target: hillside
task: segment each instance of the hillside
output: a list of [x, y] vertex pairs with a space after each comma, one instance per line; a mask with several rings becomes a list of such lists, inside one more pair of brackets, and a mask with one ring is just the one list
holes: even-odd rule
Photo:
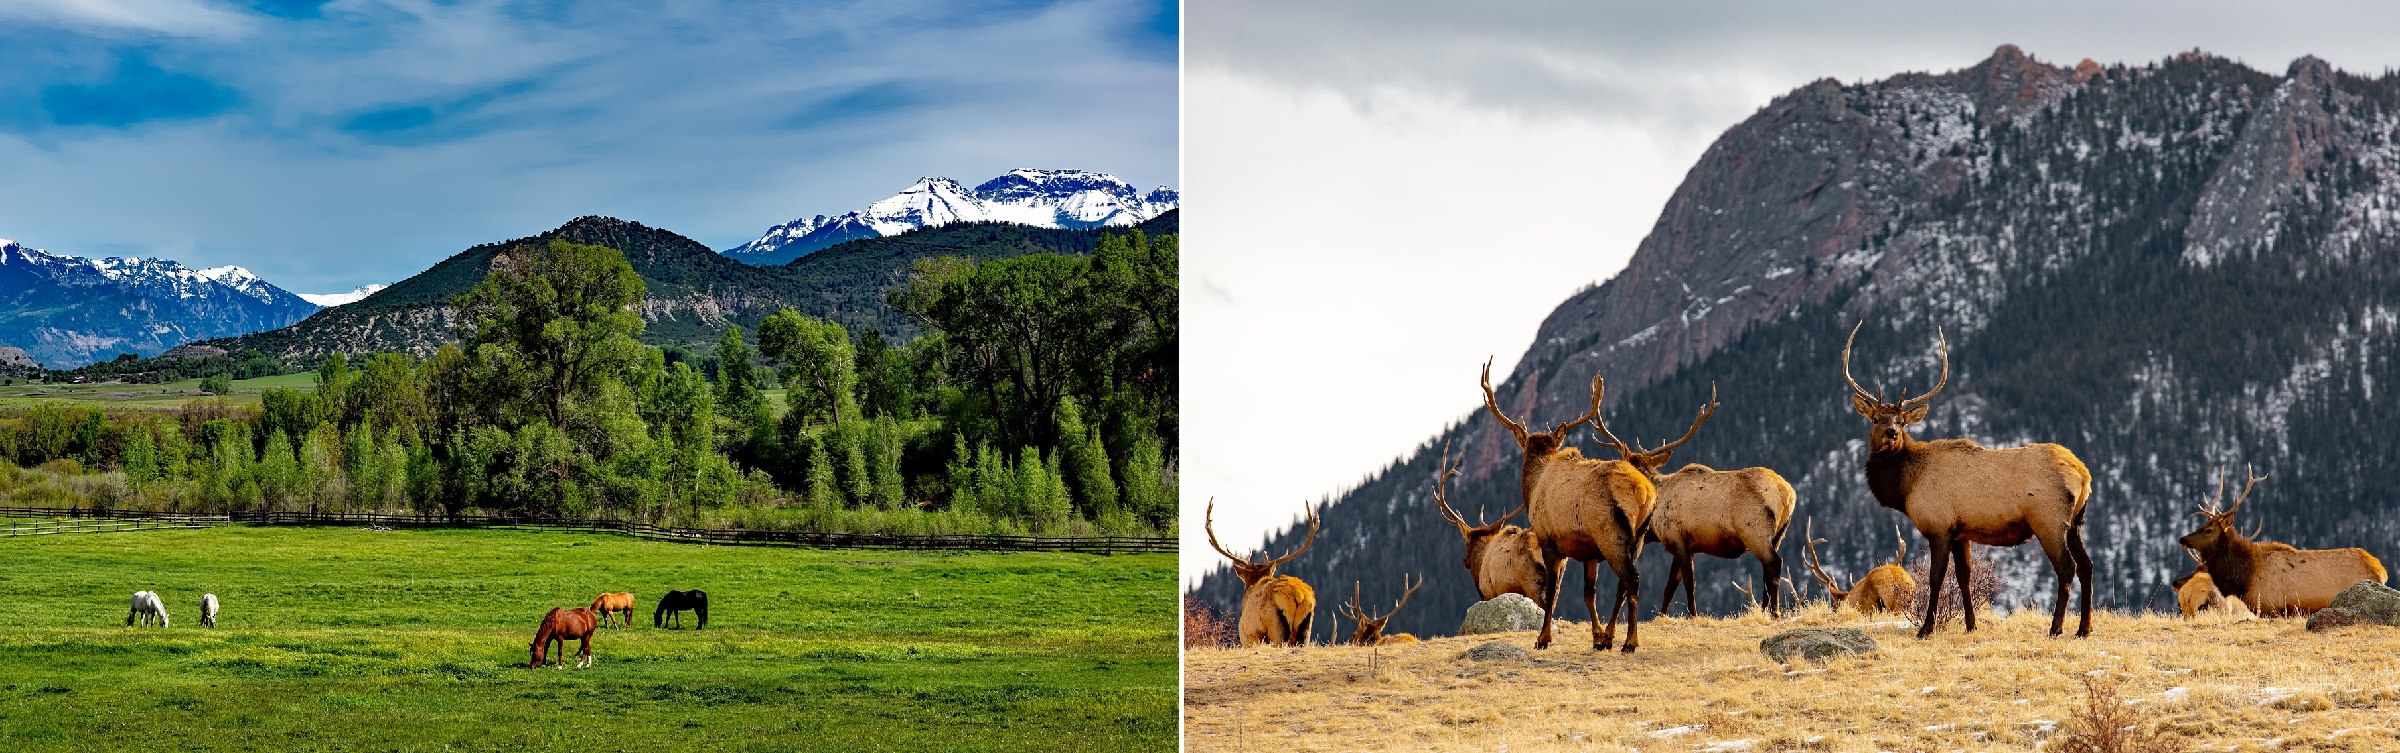
[[[1823, 80], [1780, 97], [1722, 135], [1692, 169], [1621, 274], [1558, 305], [1498, 392], [1503, 407], [1529, 423], [1562, 421], [1582, 411], [1595, 370], [1610, 377], [1606, 418], [1620, 437], [1678, 436], [1714, 383], [1725, 405], [1675, 461], [1774, 468], [1797, 487], [1800, 519], [1813, 518], [1830, 569], [1853, 578], [1887, 553], [1896, 513], [1877, 507], [1861, 482], [1867, 424], [1848, 407], [1838, 355], [1851, 324], [1864, 320], [1855, 369], [1862, 381], [1920, 393], [1933, 384], [1935, 328], [1949, 336], [1952, 376], [1918, 438], [1966, 436], [1996, 447], [2055, 441], [2077, 453], [2095, 475], [2087, 530], [2101, 605], [2135, 610], [2165, 605], [2165, 582], [2191, 567], [2174, 542], [2217, 474], [2247, 463], [2272, 476], [2241, 515], [2274, 539], [2305, 547], [2360, 546], [2388, 560], [2400, 556], [2400, 480], [2376, 471], [2400, 450], [2400, 404], [2375, 392], [2400, 378], [2390, 343], [2400, 320], [2400, 246], [2391, 209], [2400, 201], [2400, 76], [2354, 77], [2310, 56], [2276, 76], [2198, 52], [2140, 67], [2050, 66], [2005, 47], [1970, 69], [1848, 85]], [[1479, 407], [1474, 363], [1425, 365], [1456, 373], [1462, 422], [1333, 500], [1324, 511], [1325, 538], [1284, 571], [1324, 584], [1365, 580], [1369, 599], [1391, 597], [1401, 572], [1425, 572], [1431, 581], [1391, 629], [1446, 634], [1475, 595], [1461, 566], [1458, 534], [1431, 513], [1425, 490], [1442, 442], [1454, 442], [1467, 463], [1454, 499], [1497, 511], [1515, 506], [1520, 451]], [[2052, 576], [2026, 547], [1996, 553], [2012, 586], [2003, 603], [2049, 605]], [[1723, 613], [1741, 601], [1728, 582], [1757, 574], [1755, 563], [1699, 559], [1702, 609]], [[1644, 557], [1645, 609], [1656, 610], [1665, 557], [1653, 545]], [[1220, 607], [1232, 605], [1239, 585], [1221, 570], [1196, 595]], [[1791, 535], [1783, 555], [1796, 563], [1801, 542]], [[1577, 432], [1585, 452], [1614, 457]]]
[[1146, 194], [1110, 174], [1079, 170], [1019, 169], [969, 188], [949, 178], [924, 177], [895, 195], [845, 214], [806, 216], [774, 226], [758, 239], [723, 251], [729, 257], [756, 265], [782, 265], [828, 247], [854, 240], [894, 236], [921, 229], [961, 223], [1007, 223], [1053, 229], [1084, 229], [1134, 226], [1177, 208], [1178, 194], [1174, 189], [1162, 186]]
[[[484, 277], [494, 256], [507, 248], [559, 239], [620, 249], [648, 287], [642, 313], [647, 325], [641, 339], [655, 345], [676, 344], [708, 351], [728, 323], [754, 329], [759, 321], [784, 306], [845, 323], [854, 330], [877, 329], [896, 339], [914, 336], [914, 326], [884, 304], [884, 294], [903, 283], [914, 259], [937, 255], [997, 258], [1044, 251], [1087, 253], [1101, 233], [1123, 229], [1052, 230], [974, 223], [852, 242], [821, 251], [786, 267], [759, 267], [735, 261], [679, 234], [615, 218], [583, 217], [541, 235], [475, 246], [355, 303], [328, 309], [289, 328], [206, 342], [236, 353], [251, 347], [288, 360], [312, 361], [330, 352], [354, 353], [397, 350], [428, 354], [456, 336], [449, 301]], [[1175, 227], [1171, 215], [1144, 227]]]

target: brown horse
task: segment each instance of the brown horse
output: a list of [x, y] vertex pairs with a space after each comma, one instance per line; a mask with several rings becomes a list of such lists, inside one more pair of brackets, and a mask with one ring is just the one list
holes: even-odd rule
[[603, 627], [617, 627], [630, 625], [630, 617], [635, 605], [635, 598], [632, 591], [616, 593], [604, 593], [595, 598], [589, 609], [601, 615]]
[[577, 640], [581, 642], [577, 668], [587, 668], [592, 664], [591, 638], [596, 630], [597, 619], [591, 609], [579, 609], [553, 608], [545, 617], [531, 645], [531, 661], [529, 668], [538, 669], [545, 661], [549, 643], [559, 643], [560, 657], [557, 668], [564, 669], [564, 640]]

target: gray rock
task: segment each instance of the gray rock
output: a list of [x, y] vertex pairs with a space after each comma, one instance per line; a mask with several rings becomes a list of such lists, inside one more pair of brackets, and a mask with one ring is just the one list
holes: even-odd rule
[[1459, 635], [1528, 631], [1539, 630], [1544, 616], [1542, 608], [1531, 599], [1518, 594], [1508, 593], [1470, 606], [1458, 631]]
[[1477, 661], [1498, 660], [1516, 660], [1528, 658], [1531, 654], [1528, 650], [1508, 642], [1492, 641], [1470, 648], [1462, 654], [1461, 658]]
[[1809, 628], [1784, 631], [1761, 641], [1760, 649], [1777, 662], [1788, 663], [1795, 657], [1821, 664], [1827, 657], [1839, 654], [1864, 655], [1876, 653], [1878, 647], [1874, 640], [1863, 631], [1855, 628]]
[[2314, 631], [2353, 625], [2373, 625], [2400, 626], [2400, 591], [2372, 581], [2360, 581], [2347, 588], [2333, 599], [2326, 609], [2319, 611], [2308, 620], [2307, 629]]

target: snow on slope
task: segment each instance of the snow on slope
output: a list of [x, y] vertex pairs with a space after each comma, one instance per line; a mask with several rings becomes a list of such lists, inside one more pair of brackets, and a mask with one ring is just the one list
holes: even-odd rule
[[357, 302], [387, 287], [385, 284], [368, 284], [343, 293], [319, 294], [296, 294], [301, 298], [322, 307], [332, 307]]
[[949, 178], [924, 177], [894, 196], [871, 203], [866, 209], [835, 216], [817, 215], [776, 225], [755, 241], [722, 252], [751, 264], [782, 264], [805, 254], [848, 240], [895, 235], [916, 229], [965, 222], [993, 221], [1054, 228], [1080, 228], [1135, 225], [1177, 207], [1179, 193], [1165, 186], [1144, 194], [1111, 174], [1090, 171], [1019, 169], [969, 189]]

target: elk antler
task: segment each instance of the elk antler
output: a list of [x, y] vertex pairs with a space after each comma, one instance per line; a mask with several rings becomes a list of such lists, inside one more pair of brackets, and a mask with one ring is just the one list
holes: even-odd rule
[[1488, 377], [1492, 360], [1488, 357], [1482, 371], [1481, 386], [1485, 397], [1486, 407], [1497, 420], [1514, 434], [1520, 444], [1524, 443], [1527, 433], [1523, 425], [1509, 418], [1498, 405]]
[[1750, 588], [1744, 586], [1744, 582], [1738, 581], [1732, 581], [1729, 579], [1735, 590], [1743, 594], [1748, 600], [1751, 606], [1755, 607], [1759, 604], [1759, 600]]
[[2215, 517], [2219, 512], [2221, 505], [2221, 500], [2226, 481], [2225, 473], [2220, 472], [2219, 483], [2208, 499], [2196, 510], [2195, 515], [2206, 517]]
[[1337, 613], [1358, 622], [1366, 622], [1361, 608], [1360, 583], [1354, 580], [1354, 591], [1353, 598], [1337, 607]]
[[1344, 616], [1358, 622], [1379, 624], [1387, 621], [1405, 606], [1406, 601], [1425, 583], [1420, 574], [1412, 585], [1406, 575], [1403, 580], [1405, 590], [1392, 609], [1379, 615], [1365, 611], [1360, 593], [1360, 582], [1354, 581], [1354, 598], [1338, 608]]
[[1821, 565], [1821, 559], [1816, 552], [1815, 545], [1826, 540], [1813, 538], [1813, 517], [1807, 522], [1804, 537], [1803, 563], [1834, 598], [1839, 599], [1845, 591], [1837, 586], [1837, 581], [1824, 571]]
[[1246, 565], [1253, 563], [1251, 558], [1238, 557], [1226, 550], [1218, 541], [1213, 531], [1213, 495], [1209, 501], [1204, 516], [1204, 530], [1212, 547], [1222, 555], [1229, 559]]
[[1879, 397], [1866, 391], [1852, 376], [1850, 370], [1850, 354], [1857, 334], [1863, 323], [1863, 318], [1854, 328], [1846, 343], [1842, 354], [1843, 374], [1845, 380], [1856, 396], [1873, 400], [1878, 403], [1882, 402]]
[[1893, 564], [1900, 565], [1905, 563], [1905, 555], [1907, 547], [1906, 541], [1899, 525], [1895, 523], [1895, 538], [1897, 546]]
[[1684, 444], [1693, 438], [1701, 424], [1710, 418], [1718, 407], [1716, 387], [1712, 381], [1710, 400], [1698, 413], [1684, 436], [1679, 439], [1657, 448], [1645, 451], [1651, 453], [1659, 453], [1671, 451]]
[[1446, 504], [1446, 479], [1459, 473], [1457, 469], [1448, 467], [1449, 443], [1445, 442], [1442, 465], [1438, 466], [1432, 494], [1442, 518], [1461, 530], [1462, 535], [1471, 536], [1477, 533], [1497, 529], [1530, 507], [1530, 496], [1526, 496], [1521, 506], [1503, 516], [1499, 522], [1484, 522], [1475, 526], [1469, 526], [1455, 509]]
[[1267, 562], [1266, 566], [1272, 567], [1290, 561], [1306, 551], [1313, 543], [1314, 536], [1318, 533], [1320, 520], [1314, 510], [1314, 506], [1310, 505], [1307, 509], [1307, 519], [1309, 523], [1309, 530], [1300, 547], [1290, 553]]
[[1939, 379], [1932, 390], [1920, 396], [1902, 401], [1899, 407], [1910, 408], [1928, 401], [1945, 387], [1948, 373], [1948, 365], [1946, 347], [1946, 337], [1937, 326], [1937, 337], [1942, 368]]
[[1591, 408], [1584, 414], [1572, 420], [1557, 425], [1552, 431], [1564, 443], [1566, 432], [1577, 425], [1589, 422], [1597, 424], [1601, 400], [1605, 387], [1602, 375], [1596, 371], [1591, 392]]
[[2229, 516], [2235, 513], [2246, 501], [2256, 483], [2265, 479], [2267, 476], [2251, 476], [2249, 467], [2245, 465], [2245, 474], [2248, 479], [2240, 495], [2236, 499], [2232, 507], [2224, 511], [2223, 515]]

